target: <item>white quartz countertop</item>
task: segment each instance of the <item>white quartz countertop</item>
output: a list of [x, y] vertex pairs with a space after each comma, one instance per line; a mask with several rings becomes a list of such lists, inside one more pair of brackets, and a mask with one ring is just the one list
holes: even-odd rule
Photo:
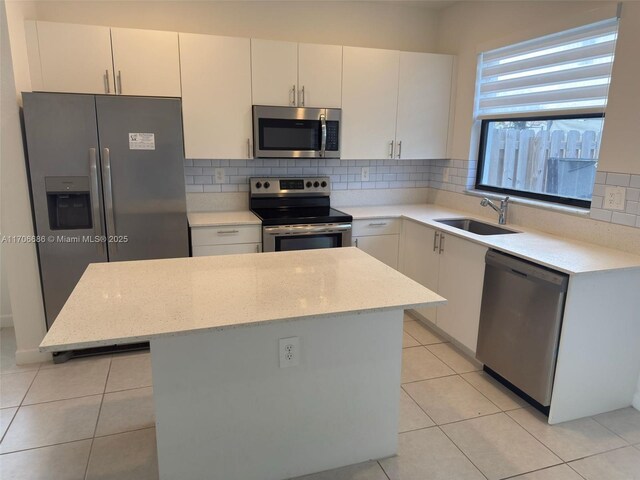
[[251, 212], [247, 210], [243, 211], [230, 211], [208, 212], [192, 212], [188, 213], [188, 222], [190, 227], [224, 226], [233, 225], [261, 225], [261, 220]]
[[345, 314], [445, 304], [445, 299], [356, 248], [350, 247], [330, 249], [105, 263], [90, 264], [40, 345], [41, 351], [56, 351], [146, 341], [163, 336], [252, 325], [257, 323], [315, 317], [320, 321], [325, 317]]
[[640, 255], [625, 252], [575, 240], [567, 239], [513, 224], [503, 226], [522, 233], [484, 236], [475, 234], [439, 223], [436, 219], [471, 218], [487, 223], [498, 224], [484, 218], [475, 216], [466, 212], [429, 204], [418, 204], [415, 205], [367, 206], [359, 207], [338, 207], [343, 211], [353, 216], [354, 220], [401, 217], [406, 218], [462, 238], [468, 239], [491, 248], [570, 274], [578, 274], [632, 268], [640, 268]]

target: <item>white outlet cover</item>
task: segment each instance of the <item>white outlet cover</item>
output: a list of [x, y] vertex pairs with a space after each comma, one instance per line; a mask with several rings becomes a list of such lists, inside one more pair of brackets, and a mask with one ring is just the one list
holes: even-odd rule
[[369, 181], [369, 167], [362, 167], [361, 174], [361, 181]]
[[279, 339], [279, 364], [280, 368], [294, 367], [299, 365], [300, 352], [299, 343], [299, 337], [289, 337], [285, 338]]
[[604, 208], [611, 210], [625, 210], [625, 205], [626, 189], [623, 187], [605, 186], [605, 195], [603, 203]]
[[224, 168], [216, 168], [214, 171], [216, 184], [217, 183], [223, 183], [224, 181], [225, 176], [225, 172]]

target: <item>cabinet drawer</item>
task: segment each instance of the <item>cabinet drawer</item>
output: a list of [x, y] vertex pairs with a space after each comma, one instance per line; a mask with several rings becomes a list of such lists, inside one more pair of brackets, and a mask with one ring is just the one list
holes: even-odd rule
[[239, 244], [217, 245], [211, 245], [193, 246], [192, 251], [192, 256], [195, 257], [205, 256], [224, 255], [234, 254], [257, 253], [261, 251], [261, 243], [250, 243], [248, 244]]
[[400, 230], [400, 219], [394, 218], [382, 218], [380, 219], [354, 220], [353, 223], [353, 230], [352, 234], [354, 237], [359, 236], [386, 235], [391, 234], [399, 234]]
[[191, 229], [192, 241], [192, 246], [213, 245], [243, 244], [248, 243], [261, 243], [261, 225], [226, 225], [228, 226], [210, 227], [197, 227]]

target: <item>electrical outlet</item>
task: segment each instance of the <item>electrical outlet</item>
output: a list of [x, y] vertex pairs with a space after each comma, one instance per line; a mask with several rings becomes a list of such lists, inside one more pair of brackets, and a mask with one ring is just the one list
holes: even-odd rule
[[449, 182], [449, 177], [450, 175], [449, 168], [444, 168], [443, 171], [443, 181], [445, 182]]
[[622, 187], [605, 186], [604, 208], [611, 210], [625, 210], [625, 203], [626, 189]]
[[299, 337], [291, 337], [287, 338], [279, 339], [279, 355], [280, 361], [279, 366], [282, 368], [298, 366], [300, 354], [299, 347]]
[[362, 167], [361, 174], [361, 181], [369, 181], [369, 167]]
[[225, 175], [225, 170], [222, 168], [216, 168], [214, 172], [215, 174], [215, 179], [216, 183], [224, 183]]

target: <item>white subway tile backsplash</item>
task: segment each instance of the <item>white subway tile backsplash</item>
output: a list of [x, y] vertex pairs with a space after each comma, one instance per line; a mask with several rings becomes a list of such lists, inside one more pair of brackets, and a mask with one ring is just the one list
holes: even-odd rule
[[[453, 159], [415, 160], [381, 159], [377, 160], [305, 159], [207, 160], [186, 159], [184, 163], [186, 192], [244, 192], [249, 190], [249, 179], [254, 176], [330, 176], [333, 190], [362, 189], [418, 188], [430, 188], [462, 193], [475, 185], [477, 163], [473, 161]], [[596, 173], [590, 218], [596, 220], [640, 227], [640, 175], [600, 171]], [[625, 187], [627, 200], [624, 212], [615, 212], [603, 208], [606, 184]], [[369, 167], [369, 181], [361, 182], [362, 167]], [[215, 170], [224, 169], [224, 180], [216, 183]]]
[[612, 212], [612, 223], [620, 224], [630, 226], [635, 226], [636, 220], [637, 220], [636, 215], [633, 215], [625, 213], [617, 212]]
[[609, 172], [607, 175], [606, 185], [620, 186], [627, 187], [630, 183], [630, 179], [631, 175], [629, 174], [615, 173]]

